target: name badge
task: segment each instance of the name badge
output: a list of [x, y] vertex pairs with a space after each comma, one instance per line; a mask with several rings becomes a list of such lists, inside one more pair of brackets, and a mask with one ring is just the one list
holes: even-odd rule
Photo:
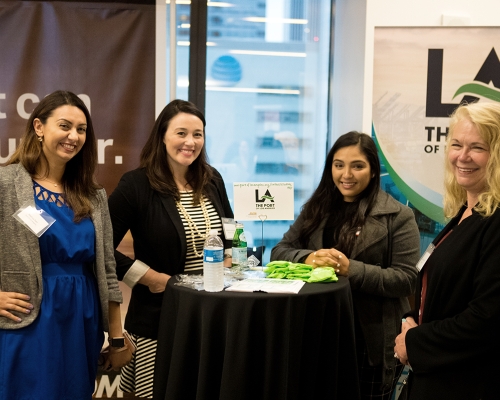
[[39, 238], [56, 220], [43, 210], [39, 209], [35, 206], [27, 203], [14, 213], [14, 217], [23, 225], [27, 228]]
[[430, 256], [433, 252], [435, 248], [435, 246], [432, 242], [427, 248], [423, 255], [421, 257], [416, 265], [416, 268], [419, 270], [417, 271], [421, 271], [421, 270]]

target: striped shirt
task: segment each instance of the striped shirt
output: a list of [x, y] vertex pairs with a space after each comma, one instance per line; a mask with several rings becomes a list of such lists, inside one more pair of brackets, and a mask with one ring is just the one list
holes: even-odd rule
[[[202, 210], [201, 205], [193, 206], [193, 191], [187, 192], [180, 192], [180, 202], [197, 228], [194, 230], [196, 251], [202, 255], [204, 242], [209, 232]], [[203, 257], [198, 257], [193, 249], [192, 234], [192, 230], [183, 214], [180, 210], [179, 206], [177, 206], [185, 231], [187, 247], [186, 261], [184, 271], [202, 270], [203, 266]], [[219, 234], [222, 235], [222, 225], [221, 220], [212, 202], [205, 196], [203, 197], [210, 221], [210, 229], [217, 229]], [[198, 230], [202, 236], [198, 235]]]

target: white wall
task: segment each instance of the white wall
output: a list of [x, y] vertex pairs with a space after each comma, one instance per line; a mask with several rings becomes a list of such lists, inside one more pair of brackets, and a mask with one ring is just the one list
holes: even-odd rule
[[362, 131], [363, 109], [364, 85], [366, 27], [366, 0], [336, 0], [335, 8], [333, 58], [333, 85], [332, 90], [333, 94], [331, 114], [331, 125], [332, 143], [342, 134], [352, 130]]
[[455, 26], [459, 25], [482, 26], [500, 26], [500, 0], [420, 0], [416, 1], [404, 0], [336, 0], [334, 59], [332, 118], [331, 132], [334, 140], [340, 135], [351, 130], [358, 130], [370, 134], [372, 119], [373, 58], [374, 46], [374, 28], [380, 26]]

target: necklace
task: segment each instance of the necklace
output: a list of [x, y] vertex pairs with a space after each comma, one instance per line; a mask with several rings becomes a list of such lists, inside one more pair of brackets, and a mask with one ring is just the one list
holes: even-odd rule
[[205, 234], [203, 235], [198, 228], [196, 224], [191, 217], [183, 205], [180, 200], [176, 202], [177, 207], [183, 216], [187, 223], [190, 229], [192, 247], [194, 252], [197, 257], [203, 257], [203, 252], [199, 253], [196, 246], [195, 239], [195, 231], [198, 236], [204, 239], [209, 235], [211, 224], [210, 219], [203, 195], [200, 201], [200, 205], [203, 215], [205, 223]]
[[37, 176], [34, 177], [42, 181], [46, 181], [50, 183], [55, 187], [58, 187], [59, 184], [55, 182], [51, 181], [50, 180], [46, 178], [42, 178]]

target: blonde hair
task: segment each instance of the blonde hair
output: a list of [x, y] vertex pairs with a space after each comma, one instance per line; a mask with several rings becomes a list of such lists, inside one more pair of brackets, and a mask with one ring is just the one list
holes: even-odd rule
[[465, 189], [459, 185], [456, 179], [453, 168], [448, 159], [448, 154], [450, 150], [450, 145], [454, 130], [461, 121], [468, 120], [477, 128], [480, 136], [486, 143], [488, 147], [490, 155], [486, 166], [486, 185], [485, 190], [478, 196], [478, 203], [473, 209], [485, 217], [491, 216], [500, 204], [500, 104], [491, 102], [475, 103], [460, 105], [451, 116], [449, 130], [446, 143], [445, 184], [444, 207], [444, 213], [447, 218], [455, 216], [467, 200], [467, 194]]

